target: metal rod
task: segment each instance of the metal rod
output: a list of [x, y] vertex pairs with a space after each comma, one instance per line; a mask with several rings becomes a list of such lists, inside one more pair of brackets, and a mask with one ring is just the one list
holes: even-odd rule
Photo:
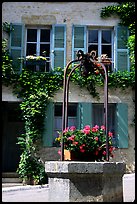
[[[65, 110], [66, 104], [66, 83], [67, 75], [67, 71], [70, 65], [75, 62], [77, 62], [80, 60], [74, 60], [69, 62], [64, 70], [64, 75], [63, 90], [63, 98], [62, 113], [62, 134], [63, 132], [66, 127], [66, 120], [65, 122], [66, 118], [66, 114]], [[61, 141], [61, 161], [64, 161], [64, 141], [62, 136]]]
[[68, 95], [69, 91], [69, 85], [70, 77], [75, 70], [77, 68], [81, 66], [81, 63], [80, 63], [72, 69], [68, 76], [66, 83], [66, 102], [65, 115], [66, 119], [65, 120], [65, 129], [68, 125], [68, 99], [69, 93]]
[[104, 123], [105, 127], [106, 141], [106, 160], [109, 161], [109, 147], [108, 132], [108, 72], [106, 68], [103, 63], [100, 63], [103, 68], [105, 75], [104, 90]]

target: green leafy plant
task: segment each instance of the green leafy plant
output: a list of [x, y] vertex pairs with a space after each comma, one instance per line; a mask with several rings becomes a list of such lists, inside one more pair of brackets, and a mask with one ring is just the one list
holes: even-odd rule
[[[76, 129], [75, 126], [67, 127], [63, 132], [59, 132], [59, 138], [58, 136], [55, 140], [59, 145], [63, 138], [64, 142], [64, 148], [71, 151], [76, 153], [79, 155], [81, 155], [87, 153], [92, 153], [92, 155], [95, 159], [97, 161], [102, 161], [106, 159], [106, 142], [105, 127], [102, 125], [99, 129], [99, 126], [89, 127], [91, 126], [87, 125], [82, 129]], [[112, 139], [113, 135], [109, 130], [108, 134], [109, 142], [109, 154], [112, 158], [113, 157], [113, 153], [111, 152], [115, 149], [114, 148], [112, 145]]]
[[45, 172], [44, 165], [38, 157], [34, 156], [32, 152], [27, 150], [23, 150], [25, 151], [21, 154], [21, 160], [20, 158], [19, 166], [17, 170], [17, 173], [19, 173], [19, 177], [22, 179], [23, 183], [28, 182], [34, 181], [36, 183], [34, 184], [39, 184], [48, 183], [47, 176]]

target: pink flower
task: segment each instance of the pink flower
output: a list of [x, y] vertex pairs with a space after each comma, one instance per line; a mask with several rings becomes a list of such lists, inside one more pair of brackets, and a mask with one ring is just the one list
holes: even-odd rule
[[86, 151], [82, 148], [86, 145], [84, 144], [83, 144], [78, 148], [80, 148], [80, 152], [84, 152]]
[[83, 131], [85, 134], [89, 134], [90, 133], [90, 129], [83, 129]]
[[77, 145], [79, 143], [76, 141], [72, 143], [75, 145]]
[[83, 128], [89, 130], [90, 130], [90, 126], [88, 125], [87, 125]]
[[68, 132], [69, 128], [68, 126], [63, 132], [64, 133]]
[[105, 130], [105, 126], [103, 124], [101, 127], [102, 130]]
[[98, 141], [98, 137], [93, 138], [97, 141]]
[[108, 135], [109, 137], [113, 137], [113, 133], [109, 131]]
[[72, 137], [68, 137], [68, 140], [74, 141], [75, 135], [70, 136]]
[[59, 148], [58, 153], [60, 156], [61, 154], [61, 150]]
[[102, 151], [104, 152], [101, 154], [106, 155], [106, 151]]
[[77, 128], [75, 126], [71, 126], [70, 129], [72, 131], [73, 131]]
[[83, 146], [86, 146], [84, 144], [80, 146], [80, 152], [85, 152], [85, 149], [84, 151]]
[[109, 150], [111, 153], [113, 151], [113, 147], [110, 147]]
[[93, 127], [92, 130], [92, 132], [97, 132], [99, 130], [97, 128]]
[[94, 128], [99, 129], [99, 126], [97, 125], [95, 125]]

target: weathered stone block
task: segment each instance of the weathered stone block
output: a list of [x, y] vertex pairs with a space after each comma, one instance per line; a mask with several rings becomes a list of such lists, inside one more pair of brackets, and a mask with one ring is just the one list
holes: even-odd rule
[[48, 175], [49, 181], [49, 201], [52, 202], [123, 202], [123, 195], [122, 178], [124, 174], [126, 169], [126, 165], [121, 162], [90, 162], [68, 161], [50, 161], [45, 163], [45, 170]]

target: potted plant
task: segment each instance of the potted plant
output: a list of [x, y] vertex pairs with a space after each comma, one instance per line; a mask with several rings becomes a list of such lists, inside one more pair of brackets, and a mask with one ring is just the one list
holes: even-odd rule
[[[64, 155], [65, 157], [65, 161], [66, 159], [70, 160], [85, 161], [102, 161], [106, 160], [106, 142], [105, 127], [103, 124], [100, 128], [98, 125], [93, 126], [95, 127], [89, 127], [91, 126], [87, 125], [82, 129], [76, 129], [75, 126], [67, 127], [63, 132], [59, 132], [59, 137], [55, 139], [57, 143], [61, 144], [61, 139], [63, 136], [64, 143], [64, 147], [65, 151], [63, 152], [66, 154], [68, 150], [69, 152], [70, 158], [67, 157], [69, 156]], [[113, 136], [112, 132], [108, 131], [109, 149], [109, 156], [113, 157], [113, 150], [115, 149], [112, 144], [112, 140]], [[59, 149], [58, 153], [60, 154], [61, 152]]]
[[[27, 151], [24, 151], [21, 156], [21, 161], [20, 159], [18, 170], [17, 168], [17, 173], [18, 173], [20, 178], [21, 178], [24, 185], [26, 184], [35, 185], [40, 183], [45, 182], [46, 176], [44, 166], [38, 157], [34, 156], [31, 152]], [[47, 181], [46, 182], [47, 184]]]
[[47, 58], [43, 56], [27, 55], [29, 56], [26, 56], [26, 62], [25, 60], [26, 64], [27, 65], [45, 65], [45, 64], [47, 60]]

